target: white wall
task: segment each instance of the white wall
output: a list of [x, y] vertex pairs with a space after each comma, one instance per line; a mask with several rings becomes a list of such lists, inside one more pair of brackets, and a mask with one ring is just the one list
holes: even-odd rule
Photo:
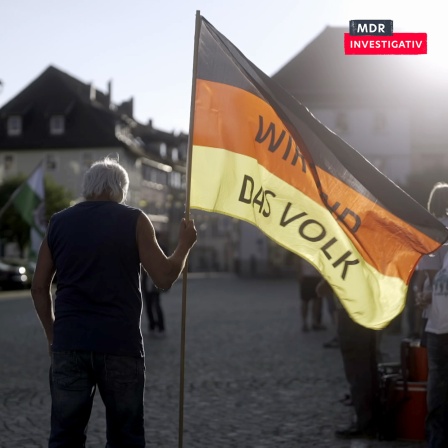
[[[388, 177], [392, 180], [399, 183], [405, 181], [410, 172], [411, 166], [411, 137], [410, 114], [406, 109], [390, 109], [338, 109], [319, 109], [313, 110], [313, 114], [324, 124], [360, 153]], [[340, 113], [345, 114], [347, 126], [346, 130], [338, 128]]]
[[[14, 177], [20, 174], [27, 176], [31, 173], [41, 160], [45, 159], [45, 174], [53, 178], [56, 183], [65, 187], [72, 193], [74, 199], [81, 197], [81, 187], [83, 176], [91, 163], [107, 156], [119, 156], [119, 161], [128, 172], [130, 180], [130, 186], [127, 204], [138, 206], [140, 201], [140, 191], [142, 182], [140, 164], [136, 163], [134, 157], [128, 157], [127, 153], [124, 148], [118, 148], [101, 148], [62, 150], [48, 150], [38, 151], [34, 150], [6, 151], [0, 151], [0, 184], [4, 182], [7, 178]], [[13, 164], [7, 169], [5, 165], [5, 157], [13, 156]]]

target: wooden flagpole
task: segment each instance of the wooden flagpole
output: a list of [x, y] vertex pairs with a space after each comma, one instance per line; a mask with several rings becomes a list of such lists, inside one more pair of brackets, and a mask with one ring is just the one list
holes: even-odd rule
[[[200, 11], [196, 11], [193, 65], [190, 116], [188, 144], [187, 161], [186, 195], [185, 216], [186, 221], [190, 219], [190, 195], [192, 155], [194, 124], [194, 113], [196, 90], [197, 64], [201, 18]], [[183, 422], [184, 400], [184, 386], [185, 364], [186, 305], [187, 291], [188, 259], [187, 259], [183, 273], [182, 298], [181, 336], [180, 365], [180, 380], [179, 403], [179, 418], [178, 441], [178, 447], [183, 448]]]

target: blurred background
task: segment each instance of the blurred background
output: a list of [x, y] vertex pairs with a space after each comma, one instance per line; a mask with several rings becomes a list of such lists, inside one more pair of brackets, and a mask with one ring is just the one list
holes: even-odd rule
[[[29, 224], [10, 202], [13, 195], [40, 163], [44, 178], [45, 218], [79, 200], [82, 175], [94, 161], [108, 155], [117, 156], [130, 175], [129, 204], [143, 209], [151, 218], [165, 246], [171, 251], [177, 238], [178, 224], [185, 212], [185, 188], [195, 17], [196, 9], [261, 69], [288, 90], [318, 118], [424, 206], [431, 188], [436, 181], [447, 181], [448, 153], [448, 63], [445, 57], [448, 41], [439, 8], [441, 2], [391, 1], [318, 0], [311, 2], [293, 0], [228, 2], [186, 1], [154, 2], [131, 0], [125, 3], [105, 0], [71, 2], [18, 0], [4, 3], [0, 17], [0, 39], [2, 51], [0, 80], [0, 288], [29, 287], [34, 264]], [[290, 276], [295, 274], [295, 256], [277, 245], [252, 226], [222, 215], [192, 211], [200, 237], [190, 257], [190, 271], [235, 272], [242, 276]], [[344, 56], [343, 35], [352, 19], [392, 19], [395, 32], [425, 32], [428, 36], [428, 54], [417, 56]]]

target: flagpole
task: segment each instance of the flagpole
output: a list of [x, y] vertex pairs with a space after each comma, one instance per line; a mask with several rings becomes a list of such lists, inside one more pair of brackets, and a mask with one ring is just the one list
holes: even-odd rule
[[[201, 18], [199, 9], [196, 13], [195, 27], [194, 52], [192, 78], [192, 82], [189, 131], [187, 157], [186, 195], [185, 212], [185, 219], [190, 220], [190, 194], [191, 182], [192, 160], [193, 133], [194, 131], [194, 111], [196, 91], [197, 64]], [[178, 441], [178, 448], [183, 448], [183, 422], [184, 400], [185, 357], [186, 311], [187, 291], [188, 259], [187, 259], [183, 273], [182, 298], [181, 339], [180, 362], [180, 379], [179, 402], [179, 418]]]

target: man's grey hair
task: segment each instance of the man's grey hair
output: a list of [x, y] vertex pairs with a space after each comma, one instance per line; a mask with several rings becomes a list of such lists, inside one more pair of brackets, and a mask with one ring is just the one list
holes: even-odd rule
[[82, 194], [85, 199], [89, 200], [104, 194], [109, 195], [110, 200], [120, 203], [124, 202], [126, 198], [129, 186], [129, 177], [127, 171], [114, 159], [107, 157], [94, 163], [85, 174], [82, 187]]

